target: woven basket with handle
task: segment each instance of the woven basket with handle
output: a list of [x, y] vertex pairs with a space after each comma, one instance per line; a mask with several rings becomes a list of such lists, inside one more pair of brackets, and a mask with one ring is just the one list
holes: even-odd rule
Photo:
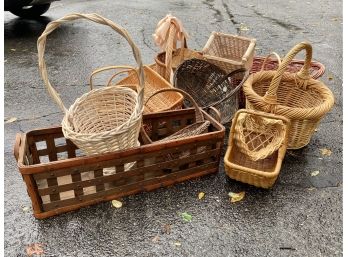
[[[302, 42], [293, 47], [283, 60], [277, 71], [261, 71], [250, 75], [243, 85], [243, 89], [246, 97], [246, 105], [248, 109], [253, 109], [272, 113], [285, 116], [291, 120], [291, 124], [288, 147], [290, 149], [297, 149], [306, 146], [309, 142], [311, 137], [323, 116], [333, 107], [334, 101], [334, 97], [330, 89], [321, 82], [310, 77], [309, 70], [311, 64], [312, 54], [312, 46], [306, 42]], [[286, 72], [287, 67], [295, 55], [302, 50], [306, 50], [306, 56], [304, 65], [299, 72], [295, 73]]]
[[221, 114], [221, 123], [224, 124], [231, 121], [232, 117], [239, 107], [239, 92], [243, 84], [249, 73], [243, 68], [231, 72], [227, 74], [218, 67], [204, 60], [194, 59], [184, 61], [177, 69], [173, 78], [173, 83], [174, 87], [179, 88], [189, 93], [202, 108], [215, 107]]
[[[268, 188], [272, 187], [277, 179], [280, 172], [281, 167], [286, 151], [290, 122], [286, 117], [252, 110], [241, 109], [235, 114], [230, 131], [228, 146], [224, 159], [225, 173], [231, 178], [257, 187]], [[281, 124], [285, 132], [277, 135], [270, 128], [277, 124]], [[243, 127], [240, 123], [245, 121], [247, 117], [250, 117], [258, 119], [257, 123], [251, 124], [249, 120]], [[268, 132], [258, 130], [263, 126], [268, 126]], [[242, 135], [245, 145], [239, 143]], [[249, 135], [253, 130], [254, 134]]]
[[212, 32], [210, 37], [207, 42], [202, 51], [204, 59], [213, 64], [224, 70], [227, 74], [237, 69], [244, 68], [248, 70], [251, 68], [255, 51], [256, 40], [249, 38], [217, 32]]
[[177, 43], [175, 39], [175, 34], [177, 33], [175, 25], [171, 24], [169, 29], [165, 52], [158, 53], [155, 59], [156, 67], [156, 71], [164, 78], [169, 82], [173, 73], [176, 69], [183, 61], [194, 58], [202, 58], [202, 54], [200, 52], [189, 49], [187, 46], [186, 38], [182, 36], [181, 43], [181, 47], [177, 49]]
[[[158, 112], [168, 110], [179, 109], [182, 107], [183, 97], [180, 93], [176, 92], [167, 92], [151, 97], [151, 100], [147, 101], [147, 99], [151, 96], [157, 91], [161, 89], [172, 88], [172, 85], [152, 69], [148, 66], [144, 66], [145, 85], [144, 90], [144, 98], [146, 103], [144, 106], [144, 113]], [[126, 67], [125, 69], [118, 72], [112, 75], [107, 82], [107, 86], [113, 86], [118, 85], [120, 86], [125, 85], [134, 89], [138, 90], [139, 89], [134, 87], [137, 85], [138, 79], [137, 70], [132, 67]], [[90, 79], [90, 84], [94, 83], [93, 82], [93, 78], [96, 74], [101, 72], [119, 68], [118, 66], [108, 66], [96, 70], [91, 74]], [[116, 77], [125, 72], [127, 76], [118, 81], [113, 82]]]
[[[64, 113], [65, 114], [62, 123], [62, 130], [66, 138], [72, 141], [87, 155], [109, 152], [125, 149], [137, 146], [142, 117], [144, 90], [144, 72], [141, 58], [139, 50], [125, 29], [117, 25], [111, 21], [97, 14], [83, 14], [73, 13], [65, 16], [55, 21], [50, 22], [38, 40], [39, 69], [45, 85], [50, 95]], [[134, 56], [139, 67], [138, 71], [139, 85], [140, 90], [138, 94], [132, 89], [125, 87], [106, 87], [92, 90], [78, 98], [68, 109], [65, 107], [59, 95], [49, 82], [44, 56], [46, 41], [47, 36], [62, 24], [78, 19], [84, 19], [108, 26], [125, 38], [132, 48]]]

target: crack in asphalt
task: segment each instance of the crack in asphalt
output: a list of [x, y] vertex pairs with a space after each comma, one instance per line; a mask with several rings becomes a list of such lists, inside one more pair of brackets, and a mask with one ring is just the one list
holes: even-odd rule
[[142, 36], [142, 40], [145, 45], [151, 50], [154, 52], [157, 52], [152, 46], [147, 43], [145, 35], [145, 28], [142, 28], [141, 30]]

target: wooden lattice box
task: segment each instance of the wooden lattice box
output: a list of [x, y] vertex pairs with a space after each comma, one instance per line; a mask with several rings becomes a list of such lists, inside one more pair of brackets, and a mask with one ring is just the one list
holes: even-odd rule
[[[71, 141], [64, 138], [61, 127], [57, 127], [34, 130], [24, 134], [17, 134], [14, 153], [18, 163], [18, 167], [26, 184], [28, 193], [31, 199], [35, 218], [41, 219], [77, 209], [104, 201], [108, 201], [116, 198], [162, 187], [218, 171], [220, 155], [222, 149], [225, 130], [223, 126], [206, 113], [203, 114], [211, 123], [207, 132], [200, 135], [169, 142], [144, 145], [123, 151], [90, 156], [83, 156], [80, 151]], [[148, 135], [155, 141], [173, 133], [193, 122], [195, 118], [194, 108], [143, 115], [143, 121], [147, 126]], [[141, 135], [138, 142], [142, 144]]]

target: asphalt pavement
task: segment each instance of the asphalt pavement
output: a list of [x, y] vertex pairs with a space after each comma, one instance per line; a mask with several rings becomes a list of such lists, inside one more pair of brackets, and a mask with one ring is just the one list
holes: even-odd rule
[[[180, 1], [131, 0], [125, 1], [100, 0], [94, 1], [63, 1], [52, 3], [51, 9], [39, 20], [20, 19], [9, 13], [5, 13], [5, 103], [5, 118], [16, 117], [16, 121], [5, 124], [5, 257], [26, 256], [26, 246], [35, 243], [43, 244], [44, 256], [97, 256], [300, 256], [342, 256], [342, 37], [342, 1], [304, 1], [294, 0], [286, 1], [228, 0]], [[158, 50], [151, 37], [157, 22], [169, 12], [181, 19], [190, 35], [188, 42], [189, 48], [202, 49], [212, 30], [257, 38], [257, 55], [266, 55], [272, 50], [284, 56], [296, 43], [306, 40], [312, 43], [314, 59], [323, 63], [327, 69], [321, 80], [335, 93], [335, 107], [325, 116], [308, 146], [300, 150], [287, 152], [277, 184], [270, 190], [259, 189], [226, 178], [221, 158], [219, 173], [165, 188], [122, 198], [123, 208], [115, 209], [107, 202], [44, 220], [37, 220], [32, 216], [31, 203], [12, 153], [16, 133], [60, 124], [63, 115], [48, 95], [38, 72], [36, 41], [48, 22], [73, 12], [98, 13], [125, 27], [141, 50], [144, 63], [153, 63], [154, 56]], [[64, 25], [49, 37], [45, 56], [51, 81], [68, 106], [79, 96], [88, 90], [87, 79], [92, 70], [105, 65], [135, 64], [129, 47], [121, 37], [105, 27], [84, 21]], [[228, 192], [246, 191], [245, 197], [240, 203], [229, 203]], [[192, 214], [192, 222], [187, 222], [179, 215], [184, 212]], [[333, 154], [324, 157], [319, 151], [323, 148], [330, 149]], [[196, 196], [200, 192], [205, 192], [205, 198], [199, 201]], [[311, 176], [312, 171], [319, 171], [319, 175]]]

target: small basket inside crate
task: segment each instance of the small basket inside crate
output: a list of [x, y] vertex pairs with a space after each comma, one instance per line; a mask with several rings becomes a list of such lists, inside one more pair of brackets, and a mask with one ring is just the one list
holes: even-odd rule
[[[203, 111], [204, 118], [211, 121], [206, 133], [199, 135], [174, 141], [147, 145], [120, 151], [90, 156], [83, 155], [78, 147], [69, 140], [64, 138], [61, 127], [34, 130], [24, 134], [17, 134], [14, 153], [18, 163], [18, 168], [27, 187], [27, 191], [31, 199], [35, 218], [41, 219], [78, 209], [82, 207], [105, 201], [109, 201], [121, 197], [170, 185], [218, 171], [225, 130], [225, 128]], [[152, 129], [147, 135], [153, 140], [170, 135], [195, 122], [195, 109], [187, 109], [145, 114], [142, 122], [150, 124]], [[181, 153], [189, 150], [190, 155], [183, 157]], [[114, 169], [115, 173], [104, 172], [109, 169]], [[201, 147], [205, 147], [204, 153], [197, 150]], [[167, 155], [172, 155], [172, 159], [168, 160]]]
[[213, 64], [214, 64], [226, 72], [229, 73], [234, 70], [241, 68], [244, 68], [248, 70], [252, 67], [253, 59], [255, 51], [256, 40], [249, 38], [217, 32], [212, 32], [212, 33], [202, 51], [204, 59]]
[[245, 183], [264, 188], [269, 188], [273, 186], [279, 174], [282, 162], [286, 152], [288, 134], [290, 121], [286, 118], [281, 116], [250, 110], [241, 109], [237, 112], [233, 120], [230, 132], [228, 148], [224, 157], [225, 169], [226, 174], [231, 178]]
[[224, 124], [230, 122], [234, 114], [239, 109], [239, 92], [244, 82], [248, 76], [248, 72], [243, 68], [233, 71], [228, 74], [215, 65], [204, 60], [193, 59], [183, 62], [177, 69], [173, 78], [173, 83], [174, 87], [179, 88], [189, 93], [201, 108], [215, 107], [221, 114], [221, 123]]

